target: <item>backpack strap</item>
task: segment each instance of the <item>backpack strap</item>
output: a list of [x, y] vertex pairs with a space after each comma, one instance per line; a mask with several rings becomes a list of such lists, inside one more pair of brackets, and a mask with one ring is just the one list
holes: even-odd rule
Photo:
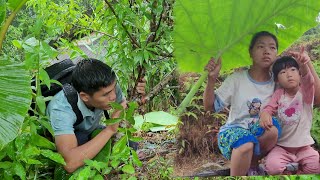
[[[63, 85], [63, 90], [66, 97], [73, 110], [76, 115], [77, 119], [74, 125], [75, 126], [79, 125], [83, 120], [83, 116], [77, 105], [78, 100], [78, 96], [77, 92], [72, 85], [71, 85], [67, 83]], [[109, 111], [104, 110], [104, 115], [106, 119], [110, 119], [108, 112]]]
[[106, 119], [110, 119], [108, 112], [105, 110], [104, 111], [104, 115]]
[[77, 119], [74, 125], [74, 127], [80, 124], [83, 120], [83, 116], [77, 105], [78, 100], [78, 96], [77, 92], [72, 85], [71, 85], [67, 83], [63, 85], [63, 90], [66, 97], [68, 101], [72, 108], [72, 109], [76, 115]]

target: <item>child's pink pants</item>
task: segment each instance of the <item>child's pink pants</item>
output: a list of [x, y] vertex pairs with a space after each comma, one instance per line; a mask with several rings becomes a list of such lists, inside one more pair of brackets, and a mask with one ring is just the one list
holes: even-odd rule
[[283, 173], [286, 168], [287, 163], [299, 163], [299, 169], [296, 174], [319, 174], [320, 172], [319, 153], [310, 146], [306, 146], [297, 148], [292, 148], [277, 146], [275, 146], [269, 153], [266, 157], [265, 167], [268, 174], [271, 175], [278, 175]]

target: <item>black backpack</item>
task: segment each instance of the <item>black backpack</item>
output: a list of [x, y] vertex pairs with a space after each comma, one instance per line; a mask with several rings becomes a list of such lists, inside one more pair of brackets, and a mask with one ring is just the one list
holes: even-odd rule
[[[74, 68], [75, 68], [75, 64], [69, 59], [64, 60], [56, 63], [46, 68], [45, 69], [49, 76], [51, 80], [52, 79], [59, 81], [63, 86], [61, 86], [55, 83], [51, 83], [50, 88], [50, 89], [45, 85], [41, 85], [41, 90], [42, 94], [44, 97], [53, 96], [59, 92], [59, 91], [63, 90], [67, 99], [73, 110], [76, 115], [77, 119], [74, 125], [74, 127], [80, 124], [83, 120], [83, 116], [77, 105], [78, 99], [77, 91], [74, 88], [71, 84], [72, 73]], [[108, 111], [104, 111], [104, 114], [107, 119], [109, 119]], [[33, 81], [32, 83], [33, 87], [35, 85], [35, 81]], [[29, 114], [31, 114], [30, 111]], [[34, 104], [33, 107], [34, 109]]]

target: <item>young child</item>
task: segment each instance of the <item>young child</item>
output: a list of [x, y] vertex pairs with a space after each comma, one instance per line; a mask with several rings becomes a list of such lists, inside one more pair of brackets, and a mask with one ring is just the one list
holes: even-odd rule
[[275, 91], [269, 103], [265, 106], [260, 115], [260, 126], [268, 130], [272, 125], [272, 115], [278, 115], [282, 129], [282, 133], [278, 140], [277, 144], [269, 153], [266, 158], [265, 167], [268, 174], [273, 175], [286, 173], [293, 164], [299, 164], [299, 168], [296, 174], [315, 174], [320, 173], [319, 156], [318, 152], [310, 146], [315, 143], [310, 134], [312, 122], [312, 114], [315, 90], [314, 87], [314, 78], [308, 66], [312, 66], [309, 56], [303, 53], [290, 53], [294, 57], [285, 56], [276, 60], [272, 68], [275, 82], [280, 84], [280, 88]]

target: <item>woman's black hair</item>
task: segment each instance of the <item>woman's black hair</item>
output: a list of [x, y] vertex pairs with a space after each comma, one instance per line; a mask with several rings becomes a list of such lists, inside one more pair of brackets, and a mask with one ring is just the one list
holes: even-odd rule
[[259, 32], [258, 32], [252, 36], [251, 42], [249, 48], [249, 52], [251, 51], [255, 44], [258, 39], [259, 38], [264, 36], [268, 36], [272, 38], [273, 38], [274, 42], [275, 40], [277, 51], [278, 49], [278, 42], [277, 37], [273, 34], [269, 32], [265, 31], [261, 31]]
[[92, 95], [96, 92], [101, 88], [107, 87], [113, 83], [116, 77], [116, 76], [113, 70], [106, 64], [99, 60], [90, 58], [91, 59], [84, 59], [77, 63], [77, 64], [73, 71], [72, 75], [72, 79], [71, 81], [74, 88], [79, 92], [84, 92], [90, 95]]
[[274, 63], [272, 67], [272, 70], [275, 82], [277, 79], [277, 77], [280, 71], [287, 68], [294, 67], [298, 69], [299, 69], [299, 66], [297, 62], [293, 57], [289, 56], [285, 56], [278, 58]]

